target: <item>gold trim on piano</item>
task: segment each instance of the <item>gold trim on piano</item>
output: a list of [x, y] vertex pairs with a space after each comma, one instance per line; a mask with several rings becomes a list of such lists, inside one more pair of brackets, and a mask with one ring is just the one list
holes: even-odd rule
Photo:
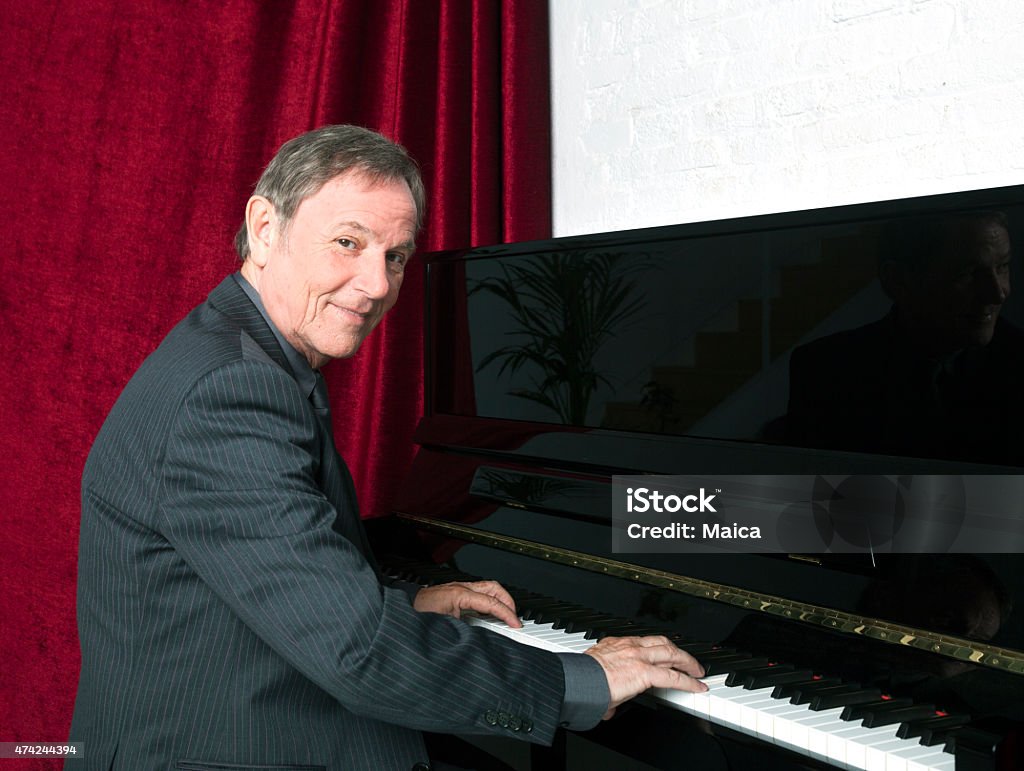
[[518, 538], [491, 533], [472, 527], [430, 519], [410, 514], [398, 513], [398, 517], [424, 529], [463, 540], [654, 586], [827, 628], [834, 631], [863, 636], [886, 643], [921, 649], [954, 659], [1024, 675], [1024, 653], [1002, 648], [950, 635], [914, 628], [883, 620], [855, 615], [833, 609], [716, 583]]

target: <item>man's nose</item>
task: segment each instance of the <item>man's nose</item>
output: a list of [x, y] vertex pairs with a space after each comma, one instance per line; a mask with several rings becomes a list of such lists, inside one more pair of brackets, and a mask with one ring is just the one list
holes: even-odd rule
[[359, 264], [359, 270], [356, 279], [356, 288], [371, 299], [381, 299], [387, 296], [390, 290], [391, 286], [386, 255], [382, 252], [368, 252], [363, 254]]
[[1000, 273], [996, 268], [990, 272], [986, 274], [983, 290], [984, 294], [984, 301], [988, 304], [1002, 304], [1008, 297], [1010, 293], [1010, 286], [1009, 275], [1006, 273]]

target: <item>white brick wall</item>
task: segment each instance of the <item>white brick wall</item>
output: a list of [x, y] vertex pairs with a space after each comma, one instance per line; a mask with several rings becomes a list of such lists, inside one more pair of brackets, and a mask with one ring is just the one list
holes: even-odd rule
[[568, 235], [808, 208], [1024, 182], [1024, 1], [1019, 0], [551, 0], [554, 158], [554, 234]]

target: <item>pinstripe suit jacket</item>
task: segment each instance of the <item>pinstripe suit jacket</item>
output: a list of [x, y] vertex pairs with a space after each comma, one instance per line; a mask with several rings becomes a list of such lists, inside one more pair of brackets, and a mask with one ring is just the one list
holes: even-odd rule
[[[273, 332], [231, 276], [169, 334], [127, 385], [96, 439], [83, 473], [78, 605], [82, 671], [70, 738], [85, 743], [86, 760], [68, 761], [71, 769], [373, 769], [409, 769], [427, 757], [418, 730], [529, 734], [528, 739], [549, 743], [557, 726], [563, 693], [562, 666], [555, 655], [525, 648], [443, 616], [415, 612], [405, 591], [381, 586], [358, 516], [350, 477], [297, 383]], [[507, 713], [509, 728], [493, 725], [496, 713]]]

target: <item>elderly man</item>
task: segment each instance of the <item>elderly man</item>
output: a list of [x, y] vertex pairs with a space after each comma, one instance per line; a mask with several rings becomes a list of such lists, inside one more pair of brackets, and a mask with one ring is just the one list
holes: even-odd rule
[[[84, 743], [86, 759], [68, 762], [74, 769], [429, 769], [420, 731], [479, 732], [550, 742], [559, 724], [586, 729], [650, 685], [703, 691], [699, 664], [662, 638], [608, 639], [582, 655], [557, 655], [521, 646], [452, 618], [468, 608], [519, 626], [509, 594], [493, 582], [419, 589], [383, 583], [368, 549], [348, 472], [334, 448], [320, 367], [332, 359], [350, 356], [396, 301], [420, 222], [424, 193], [416, 167], [402, 149], [375, 133], [351, 126], [328, 126], [285, 143], [249, 198], [237, 244], [244, 265], [173, 329], [127, 385], [95, 441], [83, 475], [78, 609], [83, 664], [71, 738]], [[497, 709], [513, 717], [505, 728], [484, 716]]]
[[789, 439], [815, 447], [1006, 464], [1024, 464], [1024, 412], [1020, 395], [1024, 382], [1024, 333], [999, 315], [1010, 293], [1011, 246], [1006, 216], [1000, 212], [978, 211], [893, 221], [884, 229], [879, 259], [880, 284], [893, 303], [889, 316], [868, 325], [825, 337], [794, 350], [790, 359]]

